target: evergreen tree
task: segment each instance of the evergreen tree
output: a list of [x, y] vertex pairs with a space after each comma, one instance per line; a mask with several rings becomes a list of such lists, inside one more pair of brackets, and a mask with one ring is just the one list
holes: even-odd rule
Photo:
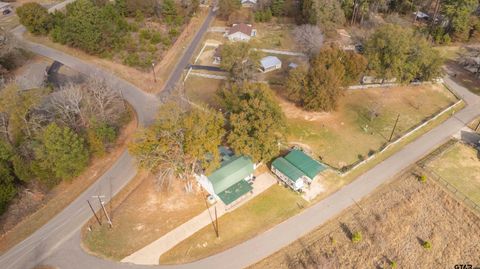
[[[69, 127], [60, 127], [54, 123], [50, 123], [45, 129], [40, 141], [41, 145], [36, 148], [37, 171], [46, 172], [58, 179], [69, 179], [73, 177], [78, 176], [87, 165], [89, 158], [89, 153], [85, 146], [84, 140], [75, 133]], [[47, 178], [43, 178], [49, 186], [50, 185], [55, 182]]]
[[52, 20], [46, 8], [37, 3], [33, 2], [29, 2], [17, 8], [16, 12], [20, 20], [20, 23], [26, 27], [29, 32], [36, 34], [46, 34], [50, 31], [51, 27]]

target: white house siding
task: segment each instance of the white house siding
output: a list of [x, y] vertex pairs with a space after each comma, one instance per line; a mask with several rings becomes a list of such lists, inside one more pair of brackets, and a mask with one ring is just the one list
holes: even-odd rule
[[252, 38], [251, 37], [241, 32], [238, 32], [228, 35], [228, 39], [231, 41], [248, 41]]
[[304, 185], [302, 178], [298, 179], [295, 183], [281, 172], [274, 167], [272, 167], [272, 173], [273, 171], [275, 175], [277, 175], [280, 180], [281, 180], [291, 188], [296, 191], [298, 191], [302, 189]]
[[197, 181], [209, 194], [213, 196], [218, 200], [218, 198], [214, 191], [212, 183], [211, 183], [205, 175], [195, 175], [195, 177]]

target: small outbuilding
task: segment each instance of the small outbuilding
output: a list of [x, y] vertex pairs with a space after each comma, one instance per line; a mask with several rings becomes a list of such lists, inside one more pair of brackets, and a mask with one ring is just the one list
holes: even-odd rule
[[285, 157], [280, 157], [276, 159], [272, 162], [271, 169], [272, 171], [280, 180], [291, 188], [296, 191], [300, 191], [304, 188], [306, 184], [311, 184], [312, 182], [319, 173], [326, 169], [326, 167], [306, 154], [300, 150], [294, 149], [288, 153]]
[[257, 4], [257, 0], [241, 0], [241, 3], [242, 7], [250, 7], [250, 8], [255, 6]]
[[269, 56], [262, 58], [260, 61], [261, 67], [261, 71], [265, 73], [268, 72], [279, 69], [282, 67], [282, 63], [280, 59], [274, 56]]
[[234, 42], [237, 41], [249, 41], [251, 38], [256, 36], [256, 31], [251, 24], [240, 23], [238, 24], [233, 24], [232, 26], [227, 33], [226, 36], [229, 40]]
[[221, 62], [221, 54], [223, 46], [224, 45], [218, 45], [220, 46], [216, 47], [214, 52], [213, 59], [213, 64], [219, 65]]

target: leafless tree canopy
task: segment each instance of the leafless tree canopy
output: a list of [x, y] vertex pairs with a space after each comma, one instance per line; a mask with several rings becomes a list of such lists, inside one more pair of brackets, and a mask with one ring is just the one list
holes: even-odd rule
[[321, 31], [318, 26], [307, 24], [303, 24], [305, 25], [298, 26], [293, 30], [293, 34], [294, 38], [298, 45], [302, 50], [302, 51], [308, 55], [314, 55], [319, 51], [322, 46], [324, 41], [324, 37]]
[[111, 88], [106, 85], [104, 81], [97, 79], [91, 79], [83, 84], [68, 84], [60, 89], [60, 91], [53, 93], [50, 99], [49, 110], [52, 115], [56, 115], [57, 119], [64, 124], [69, 126], [74, 129], [78, 129], [91, 126], [92, 124], [100, 122], [114, 123], [118, 121], [125, 111], [125, 106], [124, 101], [119, 91]]

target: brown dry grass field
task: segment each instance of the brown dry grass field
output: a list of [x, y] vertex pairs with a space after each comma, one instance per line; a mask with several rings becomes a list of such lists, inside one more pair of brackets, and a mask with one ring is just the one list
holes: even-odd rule
[[144, 72], [115, 62], [109, 59], [96, 57], [88, 54], [80, 50], [52, 42], [48, 37], [36, 36], [25, 32], [25, 38], [30, 41], [44, 45], [73, 56], [90, 63], [104, 68], [110, 71], [133, 84], [146, 92], [157, 93], [161, 91], [171, 72], [176, 65], [180, 57], [182, 56], [185, 49], [190, 43], [194, 36], [194, 34], [201, 25], [209, 12], [204, 9], [200, 9], [196, 16], [191, 18], [190, 22], [185, 28], [172, 46], [161, 58], [161, 60], [155, 66], [155, 70], [157, 82], [154, 82], [153, 73], [149, 70]]
[[[68, 205], [102, 175], [107, 171], [126, 149], [129, 142], [133, 134], [137, 128], [137, 119], [133, 118], [122, 130], [112, 151], [103, 157], [99, 158], [93, 158], [89, 167], [87, 167], [83, 173], [69, 182], [63, 182], [54, 188], [45, 195], [41, 195], [35, 192], [31, 194], [19, 195], [20, 198], [14, 200], [7, 213], [4, 214], [0, 220], [0, 224], [2, 228], [2, 233], [0, 237], [0, 253], [4, 252], [27, 237], [46, 223]], [[27, 204], [34, 207], [28, 209], [26, 214], [24, 206]]]
[[107, 225], [99, 226], [93, 218], [86, 226], [91, 226], [92, 231], [83, 230], [83, 247], [89, 252], [95, 255], [116, 260], [120, 260], [156, 240], [168, 232], [205, 210], [205, 201], [201, 192], [196, 192], [192, 194], [186, 194], [182, 183], [174, 184], [170, 190], [160, 190], [155, 183], [154, 177], [142, 171], [136, 177], [109, 205], [108, 208], [113, 208], [112, 214], [113, 229], [109, 229]]
[[[422, 183], [412, 174], [406, 174], [381, 188], [357, 206], [350, 208], [334, 219], [290, 245], [251, 267], [266, 269], [273, 268], [393, 268], [394, 263], [396, 268], [454, 268], [454, 264], [467, 263], [480, 266], [480, 217], [465, 207], [434, 182], [429, 181]], [[354, 232], [361, 232], [362, 238], [360, 242], [354, 244], [351, 239]], [[425, 249], [421, 244], [426, 241], [431, 242], [431, 249]]]

